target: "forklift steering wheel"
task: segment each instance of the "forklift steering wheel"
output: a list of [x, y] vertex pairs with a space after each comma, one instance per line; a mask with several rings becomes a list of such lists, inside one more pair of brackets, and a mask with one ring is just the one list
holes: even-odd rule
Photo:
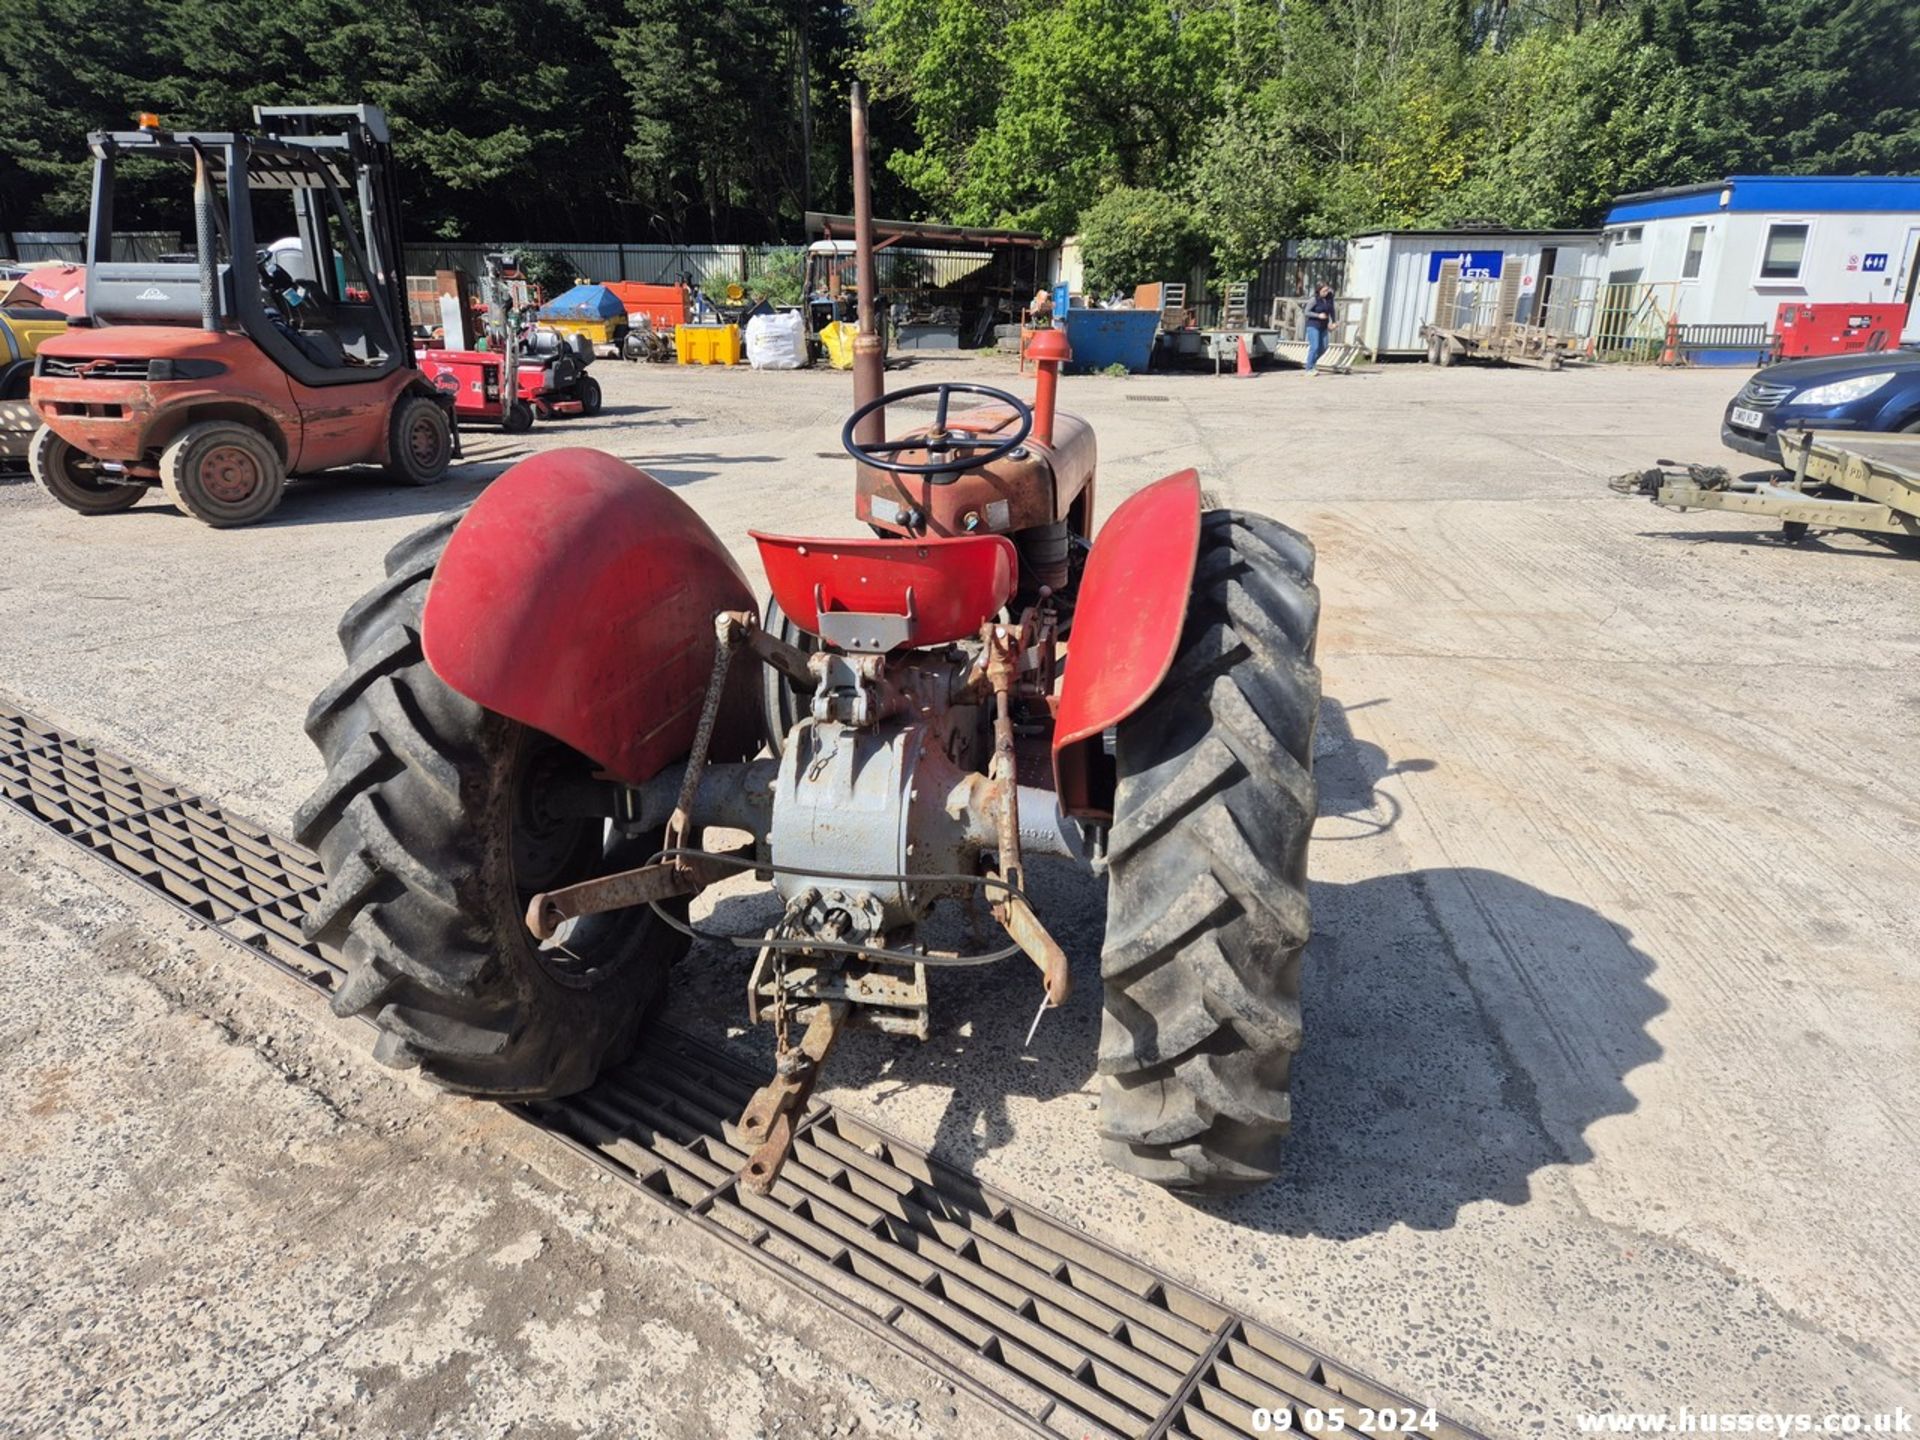
[[[963, 472], [988, 466], [1019, 448], [1031, 432], [1034, 414], [1030, 406], [1011, 394], [992, 387], [968, 383], [943, 383], [914, 386], [885, 394], [856, 409], [843, 426], [842, 446], [853, 458], [876, 469], [896, 474], [931, 477], [935, 483], [949, 482]], [[927, 395], [937, 396], [936, 416], [929, 432], [908, 439], [863, 443], [854, 438], [860, 422], [894, 402]], [[1018, 427], [1004, 438], [948, 429], [949, 401], [953, 394], [979, 395], [1009, 407], [1018, 419]], [[951, 457], [917, 464], [891, 458], [900, 452], [918, 449]]]

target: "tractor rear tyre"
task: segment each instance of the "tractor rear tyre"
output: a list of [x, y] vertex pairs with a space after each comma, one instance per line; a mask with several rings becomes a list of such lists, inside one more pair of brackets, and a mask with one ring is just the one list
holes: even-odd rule
[[1116, 728], [1117, 794], [1109, 844], [1108, 925], [1102, 961], [1105, 1006], [1098, 1064], [1103, 1077], [1100, 1128], [1107, 1160], [1122, 1170], [1188, 1195], [1229, 1195], [1257, 1188], [1274, 1178], [1290, 1121], [1289, 1066], [1300, 1041], [1299, 971], [1309, 926], [1305, 851], [1318, 804], [1310, 763], [1321, 688], [1314, 658], [1319, 604], [1311, 542], [1279, 523], [1239, 512], [1214, 510], [1204, 516], [1191, 603], [1172, 670], [1153, 698]]
[[[792, 680], [770, 665], [762, 665], [761, 670], [763, 728], [769, 749], [776, 758], [782, 755], [785, 737], [796, 723], [810, 714], [812, 690]], [[762, 628], [771, 636], [810, 654], [822, 649], [820, 639], [802, 629], [788, 617], [775, 599], [770, 596], [765, 607]]]
[[160, 463], [162, 485], [169, 498], [183, 512], [215, 528], [233, 528], [257, 523], [279, 506], [285, 490], [286, 470], [277, 448], [256, 428], [230, 421], [207, 421], [189, 425], [163, 451]]
[[424, 486], [436, 483], [444, 478], [452, 457], [452, 428], [445, 409], [438, 399], [416, 394], [404, 394], [394, 406], [389, 419], [387, 473], [392, 478], [407, 485]]
[[601, 388], [597, 380], [590, 375], [583, 375], [577, 385], [576, 394], [582, 406], [581, 415], [590, 417], [598, 414], [602, 408], [603, 398]]
[[420, 635], [422, 607], [437, 561], [460, 515], [454, 513], [397, 545], [386, 558], [387, 579], [347, 611], [339, 630], [348, 668], [313, 702], [305, 726], [327, 762], [327, 779], [296, 814], [296, 835], [319, 853], [328, 883], [308, 919], [308, 934], [341, 954], [351, 971], [331, 1005], [337, 1015], [368, 1015], [381, 1031], [375, 1058], [395, 1067], [416, 1067], [444, 1089], [499, 1099], [553, 1097], [579, 1091], [626, 1053], [688, 939], [645, 909], [580, 918], [543, 946], [525, 927], [524, 914], [533, 893], [645, 863], [655, 843], [621, 839], [603, 822], [546, 802], [587, 787], [593, 764], [553, 739], [474, 704], [439, 681], [423, 658]]
[[119, 484], [100, 478], [98, 463], [42, 424], [30, 439], [27, 458], [30, 472], [41, 489], [64, 506], [81, 514], [100, 515], [121, 512], [133, 506], [144, 496], [147, 487], [139, 484]]

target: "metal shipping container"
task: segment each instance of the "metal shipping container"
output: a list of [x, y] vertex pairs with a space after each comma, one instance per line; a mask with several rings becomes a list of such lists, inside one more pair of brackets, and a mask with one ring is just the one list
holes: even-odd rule
[[1347, 246], [1341, 295], [1368, 300], [1362, 340], [1374, 355], [1425, 355], [1426, 347], [1419, 331], [1433, 320], [1435, 291], [1443, 262], [1459, 258], [1464, 286], [1498, 286], [1510, 267], [1520, 271], [1520, 320], [1537, 304], [1544, 305], [1557, 278], [1572, 278], [1591, 290], [1598, 282], [1601, 252], [1598, 231], [1389, 231], [1357, 236]]

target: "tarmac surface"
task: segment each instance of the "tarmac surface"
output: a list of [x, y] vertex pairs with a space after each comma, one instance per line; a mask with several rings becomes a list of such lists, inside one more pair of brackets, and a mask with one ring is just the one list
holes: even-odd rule
[[[1860, 1412], [1920, 1408], [1920, 911], [1913, 732], [1920, 723], [1920, 551], [1841, 535], [1788, 549], [1754, 518], [1669, 513], [1607, 492], [1605, 477], [1665, 457], [1723, 462], [1716, 425], [1738, 373], [1385, 367], [1345, 376], [1069, 378], [1062, 401], [1096, 425], [1101, 515], [1141, 484], [1193, 464], [1215, 502], [1269, 513], [1319, 545], [1324, 691], [1305, 1022], [1287, 1175], [1257, 1197], [1196, 1207], [1102, 1168], [1093, 1123], [1102, 888], [1068, 871], [1043, 875], [1040, 911], [1073, 956], [1077, 996], [1022, 1045], [1039, 989], [1026, 966], [935, 974], [930, 1042], [849, 1036], [828, 1068], [827, 1098], [1496, 1437], [1573, 1434], [1582, 1411]], [[622, 1195], [500, 1115], [375, 1066], [362, 1029], [317, 1019], [277, 978], [11, 814], [0, 818], [0, 1315], [0, 1434], [811, 1435], [997, 1432], [943, 1382]], [[0, 481], [0, 695], [279, 830], [319, 775], [300, 719], [340, 663], [332, 628], [392, 543], [538, 445], [590, 444], [639, 463], [692, 502], [760, 584], [748, 528], [853, 534], [850, 466], [837, 447], [851, 386], [833, 372], [752, 373], [602, 363], [603, 416], [467, 438], [469, 463], [441, 487], [397, 491], [374, 477], [300, 482], [266, 526], [217, 533], [155, 501], [90, 520]], [[706, 946], [677, 971], [672, 1020], [757, 1059], [771, 1040], [745, 1028], [746, 953]], [[924, 358], [890, 383], [961, 377], [1025, 389], [1008, 362]], [[740, 881], [695, 914], [743, 930], [769, 912]]]

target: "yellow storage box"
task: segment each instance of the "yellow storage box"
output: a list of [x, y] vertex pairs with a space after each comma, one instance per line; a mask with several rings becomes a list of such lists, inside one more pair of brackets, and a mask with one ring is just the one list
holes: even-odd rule
[[676, 325], [674, 333], [676, 354], [678, 364], [738, 365], [743, 357], [741, 330], [737, 324], [709, 324], [693, 325]]
[[549, 328], [565, 336], [577, 334], [583, 336], [595, 347], [618, 345], [623, 339], [628, 326], [626, 319], [616, 319], [543, 319], [538, 322], [542, 327]]

